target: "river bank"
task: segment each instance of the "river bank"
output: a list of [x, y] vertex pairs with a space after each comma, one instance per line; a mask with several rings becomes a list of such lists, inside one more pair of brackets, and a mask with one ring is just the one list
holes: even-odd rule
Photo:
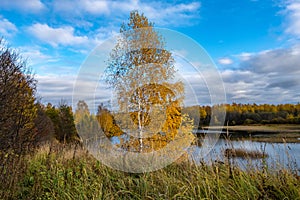
[[210, 164], [202, 163], [198, 165], [188, 162], [183, 162], [179, 164], [174, 163], [162, 169], [152, 172], [148, 172], [137, 174], [123, 172], [107, 167], [83, 150], [76, 151], [76, 155], [74, 157], [74, 149], [63, 149], [57, 152], [51, 151], [49, 147], [45, 147], [32, 156], [22, 157], [15, 157], [10, 154], [10, 158], [4, 157], [6, 165], [3, 165], [6, 174], [2, 174], [3, 182], [0, 187], [0, 199], [297, 199], [300, 195], [300, 180], [298, 174], [293, 171], [293, 168], [275, 171], [266, 163], [263, 167], [242, 169], [237, 164], [217, 162]]
[[222, 126], [204, 127], [201, 129], [199, 129], [199, 134], [204, 133], [208, 131], [222, 130], [221, 137], [226, 138], [231, 137], [229, 138], [234, 140], [241, 139], [249, 139], [255, 141], [262, 142], [285, 143], [300, 143], [300, 125], [296, 124], [273, 124], [269, 125], [249, 125], [227, 126]]

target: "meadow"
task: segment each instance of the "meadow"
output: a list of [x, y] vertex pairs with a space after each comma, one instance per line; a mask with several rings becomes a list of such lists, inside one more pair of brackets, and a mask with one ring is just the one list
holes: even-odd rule
[[60, 145], [55, 147], [49, 145], [45, 145], [32, 155], [15, 156], [12, 154], [2, 156], [3, 161], [1, 167], [1, 176], [0, 199], [118, 199], [300, 199], [300, 178], [297, 169], [293, 168], [277, 170], [269, 167], [267, 163], [260, 166], [242, 169], [228, 162], [213, 162], [209, 164], [202, 162], [196, 165], [190, 161], [186, 161], [176, 162], [162, 169], [152, 172], [137, 174], [118, 171], [105, 166], [91, 156], [87, 151], [82, 148], [74, 148], [74, 146], [64, 146]]

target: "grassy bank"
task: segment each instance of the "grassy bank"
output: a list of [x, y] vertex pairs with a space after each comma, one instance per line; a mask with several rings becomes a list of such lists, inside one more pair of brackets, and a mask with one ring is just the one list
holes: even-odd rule
[[272, 124], [268, 125], [242, 125], [232, 126], [216, 127], [218, 126], [212, 127], [203, 127], [204, 129], [208, 129], [212, 130], [216, 129], [220, 131], [221, 127], [224, 133], [223, 136], [227, 138], [227, 131], [229, 132], [231, 139], [239, 139], [243, 138], [246, 139], [250, 139], [254, 141], [264, 142], [281, 143], [300, 143], [300, 125], [290, 124]]
[[[14, 170], [21, 173], [14, 173], [15, 178], [15, 182], [7, 185], [2, 184], [0, 194], [2, 199], [116, 199], [177, 199], [181, 198], [186, 199], [300, 199], [300, 179], [291, 169], [278, 172], [271, 170], [266, 166], [259, 169], [252, 169], [244, 170], [222, 163], [211, 165], [204, 164], [196, 166], [190, 163], [173, 164], [163, 169], [154, 172], [141, 174], [132, 174], [114, 170], [105, 166], [83, 151], [76, 152], [75, 158], [73, 150], [67, 150], [50, 153], [47, 148], [32, 156], [25, 158], [14, 166]], [[22, 171], [18, 168], [22, 166]], [[5, 177], [9, 178], [8, 173]]]
[[221, 126], [215, 126], [203, 127], [204, 129], [208, 129], [208, 128], [212, 130], [217, 129], [221, 129], [222, 127], [223, 131], [229, 130], [228, 131], [254, 132], [271, 133], [300, 133], [300, 125], [296, 124], [276, 124], [262, 125], [259, 124], [255, 125], [245, 125], [227, 126], [219, 127]]

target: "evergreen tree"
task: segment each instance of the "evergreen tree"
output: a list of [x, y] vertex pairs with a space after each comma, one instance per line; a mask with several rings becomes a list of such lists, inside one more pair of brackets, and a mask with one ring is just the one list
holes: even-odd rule
[[73, 112], [71, 107], [65, 104], [62, 104], [57, 108], [49, 103], [46, 107], [46, 112], [45, 110], [46, 115], [50, 118], [53, 124], [54, 128], [54, 134], [56, 139], [60, 142], [65, 144], [66, 143], [71, 143], [75, 142], [76, 143], [80, 143], [80, 138], [77, 132], [74, 120]]

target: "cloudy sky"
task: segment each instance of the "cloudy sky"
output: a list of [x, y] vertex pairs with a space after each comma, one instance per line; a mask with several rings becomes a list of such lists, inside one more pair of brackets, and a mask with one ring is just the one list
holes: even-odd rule
[[224, 83], [228, 103], [234, 102], [241, 103], [295, 103], [300, 102], [300, 4], [299, 0], [236, 0], [168, 1], [146, 1], [132, 0], [126, 1], [82, 0], [0, 0], [0, 33], [11, 47], [18, 49], [36, 75], [35, 76], [38, 80], [38, 94], [42, 97], [42, 101], [55, 103], [63, 98], [70, 102], [72, 94], [74, 81], [81, 66], [91, 51], [98, 45], [117, 33], [122, 22], [128, 19], [130, 11], [137, 10], [144, 13], [157, 27], [166, 28], [180, 32], [188, 36], [201, 45], [208, 53], [216, 64]]

